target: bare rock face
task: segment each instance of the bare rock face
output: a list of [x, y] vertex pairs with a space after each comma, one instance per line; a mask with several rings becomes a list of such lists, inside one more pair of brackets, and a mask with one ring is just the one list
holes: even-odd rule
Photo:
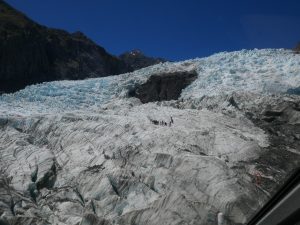
[[176, 100], [180, 97], [181, 91], [193, 82], [197, 77], [197, 73], [194, 71], [187, 72], [175, 72], [167, 74], [165, 73], [154, 75], [152, 75], [146, 83], [139, 85], [129, 92], [129, 97], [136, 97], [141, 100], [142, 103], [145, 103], [157, 101], [172, 100]]

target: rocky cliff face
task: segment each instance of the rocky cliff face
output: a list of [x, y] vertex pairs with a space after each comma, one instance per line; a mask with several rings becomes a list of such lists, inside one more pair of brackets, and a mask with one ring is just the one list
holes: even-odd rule
[[80, 32], [73, 33], [71, 34], [65, 31], [56, 29], [51, 29], [40, 25], [34, 22], [21, 13], [17, 11], [1, 0], [0, 1], [0, 92], [12, 92], [23, 88], [27, 85], [46, 81], [61, 80], [75, 80], [93, 77], [99, 77], [118, 74], [127, 72], [157, 63], [150, 58], [143, 57], [143, 63], [138, 64], [111, 55]]
[[[175, 63], [164, 63], [119, 76], [90, 79], [82, 81], [65, 81], [45, 83], [28, 87], [16, 93], [0, 96], [0, 207], [1, 223], [10, 225], [27, 224], [122, 225], [142, 224], [151, 225], [197, 224], [216, 225], [218, 211], [226, 216], [226, 224], [245, 224], [254, 213], [260, 209], [285, 180], [300, 165], [300, 96], [287, 92], [300, 86], [300, 57], [290, 51], [280, 50], [257, 50], [217, 54], [207, 58]], [[152, 87], [143, 89], [145, 94], [160, 82], [153, 82], [153, 77], [164, 83], [182, 75], [182, 81], [191, 75], [189, 85], [183, 88], [178, 99], [159, 99], [153, 102], [143, 101], [129, 93], [140, 87]], [[161, 92], [167, 92], [168, 85], [160, 85]]]

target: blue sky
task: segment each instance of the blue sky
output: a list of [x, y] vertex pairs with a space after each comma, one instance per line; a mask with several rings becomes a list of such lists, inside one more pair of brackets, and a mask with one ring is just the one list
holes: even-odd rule
[[80, 30], [97, 43], [103, 47], [109, 52], [116, 55], [131, 49], [140, 49], [147, 55], [163, 57], [172, 60], [179, 60], [205, 56], [222, 51], [229, 51], [242, 49], [265, 48], [293, 48], [300, 39], [300, 0], [294, 0], [172, 0], [42, 0], [6, 0], [9, 4], [26, 14], [38, 23], [51, 27], [60, 28], [72, 32]]

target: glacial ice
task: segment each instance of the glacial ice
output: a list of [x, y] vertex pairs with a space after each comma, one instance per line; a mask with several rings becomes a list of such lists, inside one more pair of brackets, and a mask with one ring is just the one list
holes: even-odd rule
[[262, 50], [245, 50], [233, 52], [223, 52], [204, 58], [200, 58], [173, 63], [169, 62], [163, 63], [145, 68], [134, 72], [116, 76], [89, 79], [78, 81], [57, 81], [44, 83], [30, 86], [18, 92], [11, 94], [4, 94], [0, 96], [0, 112], [7, 114], [43, 114], [79, 110], [86, 110], [93, 111], [102, 105], [117, 97], [126, 97], [127, 92], [137, 84], [144, 83], [151, 74], [166, 72], [196, 70], [199, 78], [183, 91], [181, 97], [185, 99], [192, 98], [200, 98], [205, 95], [210, 96], [241, 91], [257, 93], [281, 93], [285, 92], [289, 89], [300, 87], [300, 55], [293, 54], [290, 50], [278, 49], [264, 49]]
[[[116, 225], [131, 224], [164, 225], [185, 224], [194, 225], [198, 224], [215, 225], [220, 212], [230, 224], [245, 224], [257, 209], [261, 208], [288, 175], [300, 162], [300, 136], [298, 127], [300, 123], [300, 96], [287, 94], [288, 90], [297, 89], [300, 85], [300, 55], [284, 49], [264, 49], [220, 53], [207, 57], [178, 62], [166, 62], [123, 75], [77, 81], [56, 81], [29, 86], [13, 94], [0, 95], [0, 223], [5, 220], [13, 224], [57, 224], [62, 225], [91, 224]], [[143, 104], [136, 98], [128, 98], [128, 91], [145, 82], [152, 74], [197, 70], [198, 78], [181, 92], [181, 99]], [[152, 123], [153, 120], [169, 122], [171, 115], [175, 123], [167, 126]], [[257, 183], [257, 174], [261, 176], [262, 183]], [[34, 172], [37, 178], [32, 179]]]

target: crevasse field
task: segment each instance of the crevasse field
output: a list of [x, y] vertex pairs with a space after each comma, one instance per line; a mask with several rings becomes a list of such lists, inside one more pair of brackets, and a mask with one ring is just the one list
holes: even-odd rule
[[[122, 75], [78, 81], [59, 81], [33, 85], [13, 94], [2, 94], [0, 98], [0, 216], [11, 224], [50, 224], [67, 225], [71, 224], [90, 225], [96, 224], [111, 225], [120, 224], [167, 225], [216, 225], [218, 212], [224, 213], [227, 224], [245, 224], [266, 202], [285, 180], [300, 165], [300, 55], [284, 49], [264, 49], [220, 53], [207, 57], [172, 63], [167, 62]], [[194, 70], [198, 73], [197, 79], [183, 90], [178, 100], [143, 103], [137, 98], [129, 97], [128, 92], [137, 86], [146, 83], [152, 75]], [[167, 126], [153, 123], [154, 120], [167, 122]], [[171, 116], [175, 123], [170, 123]]]
[[300, 83], [300, 76], [299, 72], [300, 62], [300, 56], [292, 54], [291, 50], [277, 49], [267, 49], [263, 50], [245, 50], [234, 52], [224, 52], [216, 54], [206, 58], [199, 58], [180, 62], [159, 64], [130, 73], [114, 76], [76, 81], [58, 81], [39, 84], [30, 86], [14, 94], [5, 94], [0, 97], [1, 111], [5, 113], [17, 113], [21, 114], [44, 113], [50, 113], [77, 110], [96, 110], [102, 105], [113, 99], [120, 97], [124, 98], [127, 92], [137, 84], [145, 82], [150, 75], [157, 73], [179, 71], [191, 70], [195, 69], [198, 73], [198, 79], [191, 85], [184, 90], [182, 94], [182, 99], [193, 98], [200, 98], [203, 96], [209, 96], [225, 94], [242, 91], [246, 92], [263, 93], [280, 93], [285, 92], [289, 89], [298, 87]]

